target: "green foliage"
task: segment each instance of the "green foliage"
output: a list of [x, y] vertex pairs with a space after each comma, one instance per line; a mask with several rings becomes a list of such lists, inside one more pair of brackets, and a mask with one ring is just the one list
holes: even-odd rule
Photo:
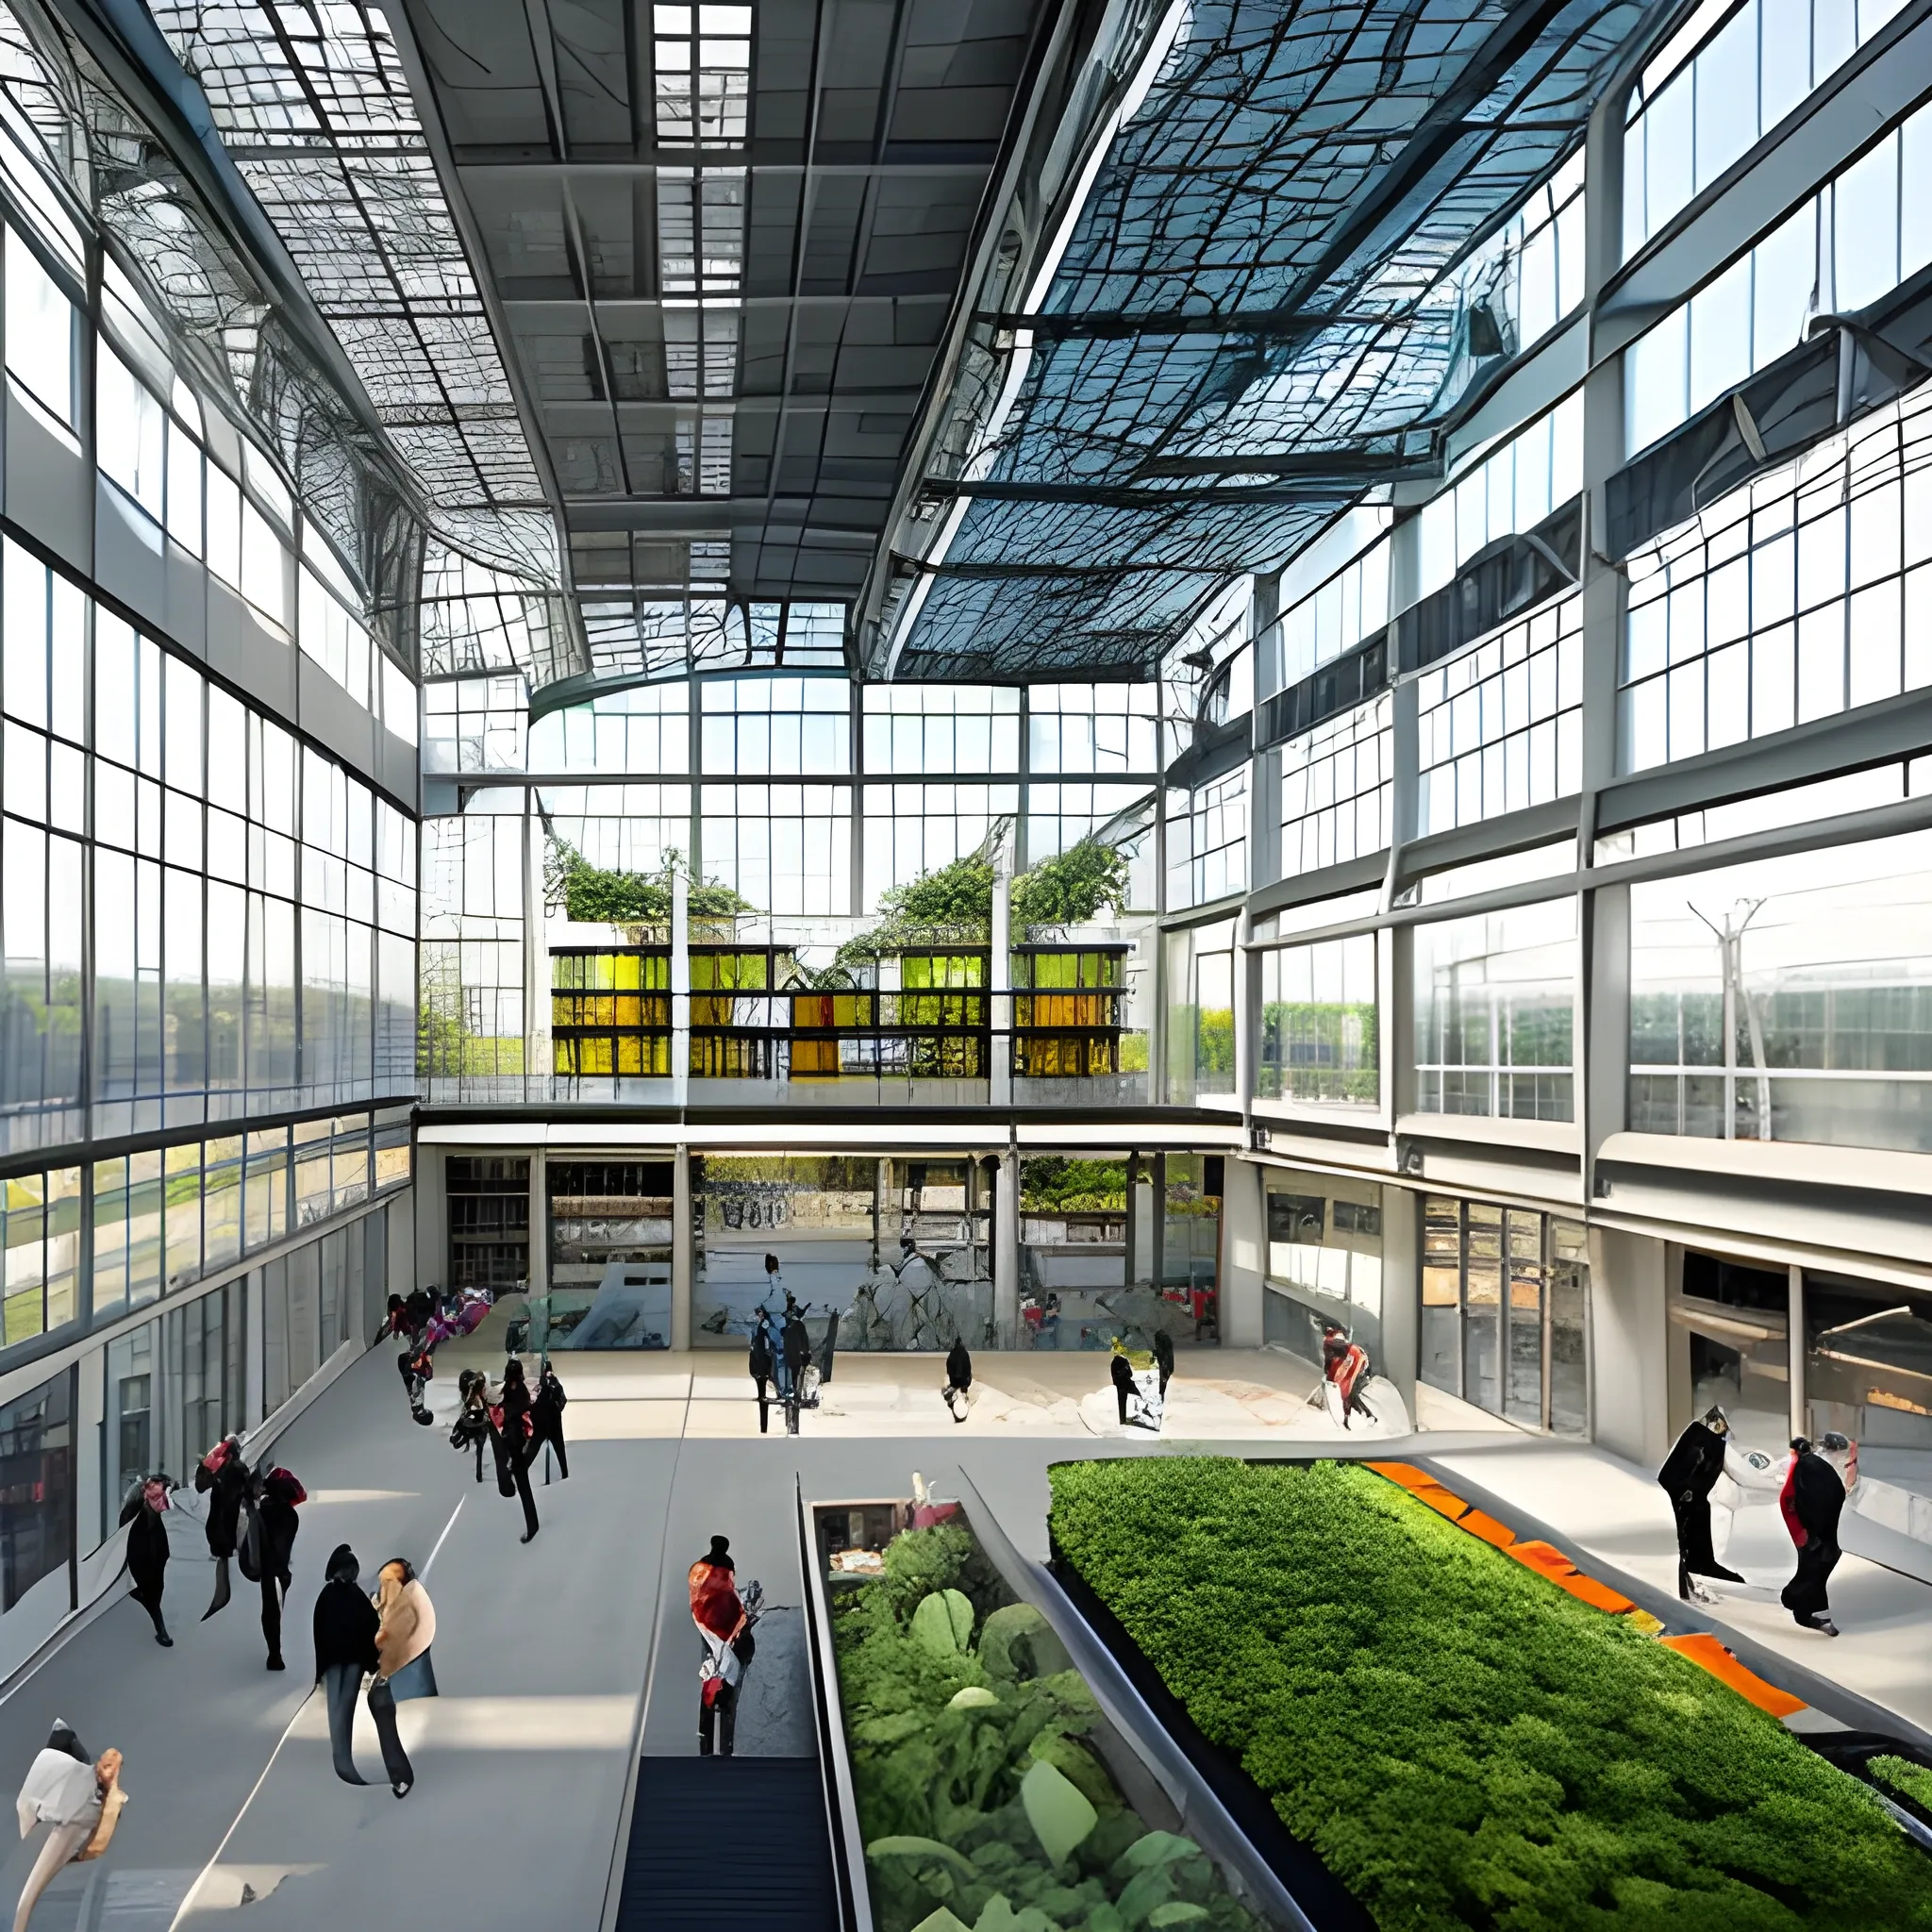
[[1254, 1922], [1225, 1891], [1196, 1844], [1170, 1833], [1148, 1832], [1085, 1739], [1099, 1716], [1090, 1692], [1036, 1609], [1014, 1604], [964, 1525], [950, 1523], [899, 1536], [886, 1550], [884, 1574], [835, 1598], [832, 1634], [878, 1932], [1142, 1932], [1147, 1925], [1199, 1926], [1206, 1932], [1253, 1932]]
[[834, 958], [833, 971], [849, 972], [906, 947], [937, 942], [984, 943], [991, 936], [994, 868], [990, 858], [975, 852], [883, 892], [879, 904], [879, 922], [871, 930], [844, 942]]
[[1409, 1932], [1609, 1928], [1932, 1927], [1932, 1868], [1865, 1790], [1694, 1664], [1567, 1596], [1368, 1471], [1343, 1464], [1251, 1466], [1219, 1459], [1176, 1457], [1065, 1465], [1052, 1470], [1052, 1527], [1060, 1550], [1112, 1609], [1208, 1738], [1236, 1755], [1295, 1836], [1309, 1843], [1383, 1927]]
[[1029, 1158], [1022, 1163], [1021, 1200], [1023, 1208], [1038, 1212], [1092, 1212], [1109, 1209], [1124, 1210], [1126, 1203], [1126, 1167], [1124, 1162], [1047, 1156]]
[[1870, 1758], [1865, 1767], [1872, 1777], [1895, 1795], [1909, 1801], [1923, 1813], [1932, 1817], [1932, 1769], [1890, 1754], [1878, 1754]]
[[548, 905], [561, 908], [571, 921], [668, 929], [672, 918], [674, 880], [680, 873], [687, 878], [688, 915], [693, 920], [724, 919], [757, 909], [731, 887], [692, 877], [682, 853], [675, 848], [666, 853], [663, 870], [653, 875], [593, 866], [565, 840], [552, 836], [545, 855], [545, 898]]
[[1095, 919], [1104, 909], [1117, 913], [1124, 908], [1129, 880], [1128, 859], [1121, 851], [1091, 834], [1058, 855], [1046, 859], [1013, 879], [1009, 912], [1016, 932], [1023, 927], [1078, 924]]

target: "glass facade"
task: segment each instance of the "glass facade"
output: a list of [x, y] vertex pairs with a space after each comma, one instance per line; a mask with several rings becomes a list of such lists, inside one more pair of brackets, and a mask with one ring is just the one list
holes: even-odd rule
[[1265, 1191], [1265, 1270], [1264, 1333], [1269, 1341], [1312, 1363], [1322, 1362], [1323, 1323], [1335, 1322], [1366, 1348], [1377, 1368], [1385, 1363], [1383, 1329], [1384, 1251], [1383, 1190], [1375, 1183], [1307, 1174], [1269, 1173]]
[[1563, 900], [1412, 928], [1416, 1112], [1553, 1122], [1574, 1120], [1574, 1048], [1577, 951], [1574, 902]]
[[1734, 1141], [1776, 1141], [1932, 1152], [1932, 901], [1926, 887], [1932, 831], [1640, 883], [1631, 888], [1630, 1124], [1634, 1130]]

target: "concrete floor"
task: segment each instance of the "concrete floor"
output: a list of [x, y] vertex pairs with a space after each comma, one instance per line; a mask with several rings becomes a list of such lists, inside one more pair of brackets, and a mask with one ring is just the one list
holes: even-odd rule
[[[251, 1928], [363, 1924], [600, 1926], [638, 1739], [650, 1756], [694, 1752], [697, 1648], [688, 1623], [683, 1573], [715, 1530], [730, 1535], [741, 1577], [762, 1580], [770, 1608], [741, 1712], [741, 1750], [794, 1757], [814, 1749], [802, 1641], [796, 1503], [908, 1494], [915, 1468], [944, 1492], [963, 1468], [1024, 1552], [1043, 1557], [1047, 1467], [1069, 1455], [1332, 1451], [1337, 1435], [1306, 1398], [1315, 1372], [1284, 1356], [1229, 1351], [1183, 1355], [1163, 1440], [1117, 1429], [1102, 1361], [1091, 1356], [983, 1357], [971, 1420], [953, 1426], [938, 1398], [939, 1364], [917, 1358], [841, 1357], [825, 1402], [796, 1437], [757, 1438], [756, 1408], [736, 1360], [722, 1357], [565, 1358], [572, 1478], [539, 1489], [540, 1538], [520, 1546], [521, 1514], [435, 1429], [411, 1424], [386, 1348], [357, 1362], [291, 1425], [274, 1452], [308, 1485], [288, 1617], [286, 1675], [265, 1672], [256, 1591], [242, 1582], [225, 1613], [200, 1624], [212, 1576], [193, 1523], [182, 1521], [167, 1594], [175, 1648], [159, 1650], [123, 1585], [0, 1702], [0, 1785], [12, 1790], [57, 1715], [74, 1724], [92, 1749], [121, 1746], [131, 1800], [108, 1857], [64, 1873], [33, 1919], [35, 1932], [152, 1932], [208, 1925], [244, 1902]], [[437, 1605], [440, 1698], [403, 1707], [419, 1782], [400, 1805], [382, 1782], [352, 1789], [333, 1777], [321, 1703], [309, 1698], [309, 1615], [327, 1554], [341, 1540], [357, 1548], [366, 1583], [391, 1554], [415, 1560]], [[1524, 1436], [1459, 1428], [1409, 1440], [1521, 1507], [1571, 1530], [1614, 1566], [1670, 1583], [1671, 1516], [1654, 1481], [1607, 1457]], [[1932, 1589], [1848, 1558], [1833, 1594], [1848, 1634], [1836, 1644], [1776, 1625], [1775, 1587], [1789, 1559], [1765, 1550], [1770, 1610], [1742, 1597], [1722, 1610], [1919, 1723], [1932, 1723]], [[446, 1411], [464, 1359], [501, 1366], [486, 1330], [462, 1355], [445, 1347], [432, 1393]], [[0, 1904], [9, 1907], [34, 1852], [14, 1847], [0, 1873]], [[365, 1715], [358, 1749], [365, 1775], [382, 1774]]]

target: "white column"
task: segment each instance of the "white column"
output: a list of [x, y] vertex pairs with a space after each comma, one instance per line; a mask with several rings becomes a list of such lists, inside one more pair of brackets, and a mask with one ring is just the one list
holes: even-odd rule
[[1381, 1323], [1382, 1346], [1375, 1369], [1394, 1385], [1412, 1416], [1419, 1362], [1420, 1294], [1420, 1223], [1418, 1195], [1405, 1188], [1386, 1183], [1382, 1189]]
[[1789, 1420], [1790, 1437], [1808, 1435], [1806, 1378], [1805, 1292], [1803, 1267], [1792, 1263], [1789, 1269]]
[[680, 1353], [691, 1348], [694, 1251], [689, 1147], [680, 1143], [674, 1152], [672, 1257], [671, 1347]]
[[1224, 1346], [1259, 1347], [1263, 1340], [1263, 1171], [1257, 1163], [1231, 1155], [1224, 1165], [1223, 1208], [1223, 1267], [1219, 1290], [1219, 1334]]
[[527, 1296], [536, 1297], [548, 1293], [549, 1284], [547, 1155], [544, 1148], [541, 1144], [531, 1149], [528, 1183], [528, 1243], [525, 1278]]
[[993, 1310], [998, 1347], [1016, 1348], [1020, 1320], [1020, 1221], [1019, 1203], [1020, 1163], [1016, 1150], [1009, 1148], [999, 1159], [993, 1208]]
[[1666, 1353], [1669, 1340], [1666, 1308], [1666, 1242], [1653, 1237], [1594, 1226], [1590, 1231], [1590, 1324], [1592, 1373], [1591, 1404], [1594, 1440], [1605, 1448], [1646, 1467], [1657, 1467], [1669, 1447]]
[[691, 991], [689, 944], [689, 879], [682, 869], [674, 868], [672, 882], [672, 919], [670, 974], [672, 1014], [671, 1072], [675, 1105], [685, 1105], [688, 1095], [691, 1040]]
[[1013, 1002], [1011, 994], [1011, 927], [1010, 924], [1011, 833], [1001, 839], [994, 855], [989, 980], [991, 994], [991, 1059], [989, 1100], [995, 1107], [1011, 1105], [1012, 1096], [1013, 1041], [1012, 1038]]

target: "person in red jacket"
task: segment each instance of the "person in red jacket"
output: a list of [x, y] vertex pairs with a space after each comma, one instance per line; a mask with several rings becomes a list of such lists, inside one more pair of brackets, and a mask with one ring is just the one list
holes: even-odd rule
[[705, 1648], [700, 1666], [699, 1755], [707, 1757], [716, 1754], [728, 1757], [734, 1754], [736, 1701], [744, 1668], [749, 1663], [751, 1641], [744, 1605], [739, 1594], [727, 1537], [713, 1535], [708, 1555], [693, 1564], [688, 1574], [691, 1612]]
[[1781, 1511], [1798, 1554], [1794, 1576], [1783, 1589], [1780, 1600], [1798, 1624], [1835, 1638], [1840, 1633], [1828, 1611], [1827, 1581], [1840, 1556], [1837, 1528], [1847, 1492], [1838, 1471], [1801, 1436], [1791, 1441], [1792, 1458], [1779, 1498]]

